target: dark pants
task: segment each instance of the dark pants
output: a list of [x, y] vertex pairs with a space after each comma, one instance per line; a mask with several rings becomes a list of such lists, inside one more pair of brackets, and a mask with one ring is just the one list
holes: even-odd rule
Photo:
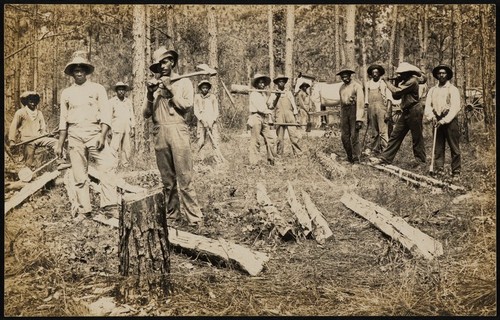
[[392, 163], [408, 131], [411, 131], [413, 146], [413, 155], [421, 162], [425, 163], [426, 158], [423, 134], [423, 126], [422, 122], [423, 116], [423, 108], [420, 103], [412, 107], [403, 111], [394, 128], [389, 139], [387, 148], [382, 152], [381, 159], [387, 163]]
[[359, 160], [360, 149], [359, 142], [359, 130], [356, 130], [355, 126], [356, 124], [356, 105], [348, 105], [346, 106], [341, 106], [340, 118], [341, 134], [341, 140], [344, 148], [346, 152], [348, 161], [352, 162]]
[[435, 150], [434, 154], [435, 160], [435, 166], [436, 170], [443, 170], [445, 158], [445, 142], [449, 144], [452, 159], [451, 160], [451, 164], [452, 174], [460, 174], [461, 168], [461, 156], [459, 142], [460, 134], [458, 122], [457, 118], [455, 118], [449, 123], [441, 126], [437, 129]]

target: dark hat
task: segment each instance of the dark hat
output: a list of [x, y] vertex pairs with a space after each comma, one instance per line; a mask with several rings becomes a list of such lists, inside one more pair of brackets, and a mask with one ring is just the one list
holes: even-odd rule
[[341, 74], [345, 73], [352, 74], [356, 72], [351, 69], [352, 68], [346, 67], [342, 67], [340, 71], [336, 74], [340, 76]]
[[401, 62], [398, 67], [395, 71], [397, 73], [408, 73], [406, 72], [414, 73], [420, 76], [422, 73], [422, 71], [417, 67], [409, 63], [405, 62]]
[[255, 74], [252, 80], [252, 84], [255, 88], [256, 86], [256, 82], [261, 79], [264, 79], [266, 87], [267, 86], [271, 83], [271, 78], [263, 74], [258, 73], [256, 74]]
[[273, 80], [273, 83], [278, 84], [276, 83], [280, 80], [285, 80], [285, 83], [288, 82], [289, 78], [284, 75], [280, 74]]
[[448, 66], [443, 64], [439, 64], [441, 65], [436, 66], [432, 71], [433, 76], [437, 79], [437, 74], [440, 69], [445, 69], [447, 73], [447, 79], [449, 80], [453, 77], [453, 73], [452, 69]]
[[170, 49], [166, 49], [164, 46], [161, 47], [154, 51], [153, 55], [153, 59], [154, 63], [150, 65], [149, 69], [153, 72], [156, 73], [160, 73], [159, 66], [160, 68], [160, 62], [167, 57], [172, 57], [174, 60], [175, 65], [177, 65], [179, 55], [178, 54], [175, 50]]
[[377, 64], [372, 64], [374, 65], [370, 65], [367, 70], [368, 75], [371, 75], [372, 71], [376, 69], [378, 69], [380, 73], [380, 76], [383, 76], [385, 74], [385, 70], [382, 66]]
[[129, 86], [126, 84], [122, 82], [117, 82], [114, 87], [115, 92], [117, 89], [118, 91], [118, 88], [122, 87], [125, 89], [123, 90], [128, 90]]
[[82, 67], [86, 70], [86, 74], [90, 74], [94, 71], [94, 67], [86, 58], [79, 56], [77, 56], [65, 66], [64, 73], [71, 76], [73, 72], [73, 69], [78, 66]]
[[28, 103], [30, 97], [33, 97], [38, 105], [39, 101], [40, 103], [40, 95], [35, 91], [26, 91], [21, 94], [20, 99], [21, 103], [26, 106]]
[[208, 81], [207, 80], [203, 80], [199, 82], [197, 86], [199, 88], [201, 88], [202, 85], [205, 84], [209, 86], [209, 90], [210, 89], [212, 88], [212, 84]]
[[304, 81], [304, 82], [300, 84], [299, 88], [306, 87], [310, 87], [311, 86], [310, 83]]

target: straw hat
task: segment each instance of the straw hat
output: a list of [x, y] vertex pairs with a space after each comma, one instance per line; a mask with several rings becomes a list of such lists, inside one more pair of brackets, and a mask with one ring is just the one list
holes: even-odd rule
[[123, 90], [128, 90], [129, 88], [130, 87], [126, 84], [120, 81], [121, 82], [117, 82], [114, 86], [114, 89], [115, 91], [119, 89], [118, 88], [122, 87], [125, 89]]
[[160, 73], [160, 62], [164, 59], [168, 57], [172, 57], [174, 60], [174, 64], [177, 65], [179, 55], [178, 54], [175, 50], [171, 49], [167, 49], [163, 46], [154, 51], [153, 55], [153, 59], [154, 63], [150, 65], [149, 69], [153, 72], [156, 73]]
[[90, 74], [94, 71], [94, 67], [86, 58], [79, 56], [77, 56], [65, 66], [64, 73], [71, 76], [73, 73], [74, 68], [78, 66], [83, 67], [85, 70], [86, 74]]
[[208, 81], [207, 80], [203, 80], [199, 82], [197, 86], [200, 90], [202, 88], [200, 87], [204, 84], [207, 84], [209, 87], [210, 90], [212, 88], [212, 84]]
[[263, 74], [258, 73], [256, 74], [255, 74], [252, 80], [252, 84], [255, 88], [258, 80], [263, 79], [264, 79], [265, 85], [268, 86], [271, 82], [271, 78]]
[[401, 62], [395, 72], [398, 73], [403, 73], [410, 72], [418, 74], [420, 76], [422, 73], [422, 71], [417, 67], [411, 64], [406, 62]]

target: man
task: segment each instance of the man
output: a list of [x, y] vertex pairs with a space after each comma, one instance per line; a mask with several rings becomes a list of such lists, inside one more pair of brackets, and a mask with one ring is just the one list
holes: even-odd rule
[[356, 81], [352, 81], [351, 76], [355, 72], [351, 69], [347, 68], [343, 68], [336, 74], [340, 76], [343, 83], [339, 89], [341, 108], [340, 116], [341, 136], [342, 143], [347, 155], [347, 161], [351, 163], [359, 162], [360, 147], [359, 144], [359, 131], [362, 127], [363, 123], [364, 107], [364, 95], [362, 85]]
[[[10, 148], [16, 143], [18, 134], [20, 137], [20, 142], [26, 141], [43, 135], [47, 134], [47, 130], [45, 120], [43, 114], [37, 107], [40, 101], [40, 95], [34, 91], [26, 91], [21, 95], [20, 100], [24, 107], [16, 111], [10, 126], [8, 137]], [[35, 150], [40, 147], [49, 147], [56, 151], [57, 141], [55, 138], [46, 136], [33, 141], [24, 145], [24, 161], [26, 166], [31, 169], [35, 169], [33, 166]]]
[[372, 132], [371, 141], [363, 153], [369, 156], [372, 152], [379, 153], [387, 146], [388, 138], [388, 131], [387, 120], [388, 116], [387, 111], [387, 98], [386, 96], [387, 86], [384, 81], [379, 78], [385, 74], [385, 69], [379, 65], [375, 64], [368, 67], [367, 71], [368, 75], [371, 79], [365, 84], [366, 93], [365, 98], [365, 105], [368, 111], [368, 122]]
[[451, 162], [452, 176], [455, 181], [459, 180], [461, 168], [461, 156], [459, 143], [460, 133], [457, 115], [461, 108], [460, 94], [459, 89], [449, 81], [453, 76], [453, 72], [449, 66], [441, 64], [435, 67], [432, 72], [433, 76], [438, 80], [437, 86], [431, 87], [427, 95], [424, 114], [427, 121], [431, 121], [436, 128], [437, 125], [435, 151], [434, 155], [435, 159], [435, 167], [437, 175], [442, 175], [443, 171], [445, 156], [445, 140], [448, 144], [452, 157]]
[[285, 85], [288, 81], [288, 77], [279, 74], [273, 81], [276, 84], [279, 91], [283, 91], [285, 93], [272, 93], [267, 102], [269, 109], [275, 109], [275, 114], [277, 141], [277, 155], [282, 155], [284, 150], [284, 138], [285, 130], [288, 130], [288, 135], [292, 145], [292, 151], [294, 155], [298, 155], [302, 153], [301, 149], [298, 142], [299, 138], [297, 127], [292, 125], [279, 125], [279, 123], [299, 123], [297, 118], [298, 114], [298, 109], [294, 101], [293, 93], [289, 90], [285, 90]]
[[61, 104], [59, 130], [60, 134], [57, 149], [58, 157], [62, 154], [64, 141], [68, 138], [69, 153], [76, 189], [78, 212], [88, 217], [92, 216], [92, 210], [89, 191], [88, 171], [89, 159], [93, 158], [97, 170], [100, 174], [100, 206], [108, 217], [118, 217], [118, 196], [115, 182], [111, 174], [115, 165], [115, 160], [112, 150], [105, 141], [112, 119], [112, 110], [109, 103], [105, 88], [101, 85], [87, 79], [87, 75], [91, 74], [95, 67], [82, 57], [76, 56], [66, 66], [64, 70], [65, 74], [74, 78], [74, 83], [69, 87], [64, 89], [61, 94]]
[[147, 82], [147, 94], [143, 109], [143, 114], [146, 119], [152, 117], [157, 165], [160, 172], [166, 201], [167, 217], [172, 218], [178, 218], [180, 214], [185, 215], [189, 224], [193, 226], [202, 224], [203, 215], [198, 205], [197, 196], [192, 183], [193, 175], [193, 165], [190, 142], [189, 130], [185, 118], [186, 113], [193, 105], [194, 92], [192, 83], [187, 77], [172, 83], [171, 78], [179, 76], [172, 69], [177, 66], [179, 54], [173, 50], [168, 50], [164, 47], [160, 47], [153, 54], [154, 63], [150, 65], [149, 69], [160, 76], [159, 81], [155, 79]]
[[389, 139], [388, 145], [379, 158], [371, 158], [370, 161], [374, 164], [390, 164], [394, 159], [408, 131], [411, 131], [413, 143], [413, 152], [416, 160], [411, 167], [416, 168], [425, 165], [426, 160], [426, 156], [422, 131], [423, 131], [422, 119], [423, 117], [423, 108], [420, 102], [419, 95], [419, 85], [423, 76], [421, 70], [417, 67], [403, 61], [396, 70], [399, 84], [396, 86], [389, 82], [386, 82], [387, 87], [392, 93], [394, 99], [401, 99], [401, 105], [402, 113], [395, 125], [394, 129]]
[[[273, 133], [270, 129], [269, 122], [272, 112], [267, 105], [267, 95], [263, 92], [251, 91], [249, 95], [249, 109], [250, 115], [247, 124], [251, 129], [251, 134], [249, 148], [249, 161], [251, 166], [258, 164], [259, 142], [259, 136], [263, 136], [267, 152], [267, 160], [270, 165], [274, 165], [274, 158], [276, 155], [274, 148], [274, 144], [275, 138]], [[270, 84], [271, 80], [268, 76], [258, 73], [254, 75], [252, 82], [253, 87], [259, 90], [264, 90], [264, 88]]]
[[296, 96], [296, 100], [297, 100], [296, 104], [299, 110], [299, 116], [300, 124], [307, 124], [310, 120], [309, 113], [314, 111], [313, 103], [310, 96], [309, 92], [310, 88], [310, 84], [304, 81], [299, 87], [299, 91]]
[[213, 94], [209, 92], [212, 86], [210, 82], [206, 80], [201, 80], [198, 85], [199, 92], [194, 97], [194, 114], [198, 120], [197, 125], [198, 153], [200, 152], [209, 137], [213, 147], [218, 146], [219, 140], [219, 134], [218, 127], [216, 122], [219, 116], [219, 107], [217, 97]]
[[123, 162], [123, 166], [127, 168], [131, 153], [131, 137], [134, 137], [135, 133], [135, 117], [131, 99], [125, 97], [125, 94], [128, 89], [128, 85], [122, 82], [117, 82], [114, 87], [116, 94], [116, 96], [109, 100], [112, 110], [112, 121], [111, 123], [112, 137], [110, 145], [115, 155], [117, 162], [117, 166], [120, 161], [122, 153], [124, 154]]

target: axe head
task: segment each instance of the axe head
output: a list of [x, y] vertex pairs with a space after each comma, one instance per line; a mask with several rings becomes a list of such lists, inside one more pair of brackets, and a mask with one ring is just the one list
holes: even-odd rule
[[213, 76], [217, 74], [217, 70], [214, 69], [210, 67], [206, 64], [200, 64], [196, 66], [196, 69], [200, 71], [206, 72], [207, 75]]

